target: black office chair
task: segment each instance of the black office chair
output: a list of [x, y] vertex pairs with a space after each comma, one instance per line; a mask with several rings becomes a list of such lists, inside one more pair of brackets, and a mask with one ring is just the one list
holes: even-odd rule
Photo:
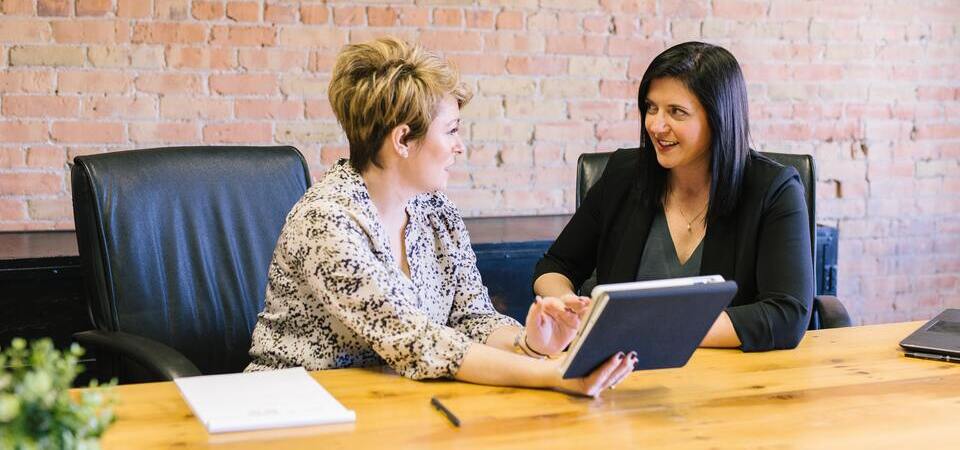
[[292, 147], [185, 147], [127, 151], [77, 157], [71, 170], [75, 223], [91, 318], [96, 329], [73, 335], [80, 343], [93, 348], [102, 375], [118, 376], [122, 382], [169, 380], [179, 376], [239, 372], [247, 365], [252, 328], [263, 305], [268, 266], [287, 213], [311, 184], [308, 169], [300, 152]]
[[[765, 152], [763, 155], [780, 164], [794, 167], [798, 172], [805, 190], [805, 198], [808, 209], [812, 254], [816, 262], [816, 251], [815, 238], [816, 234], [815, 209], [816, 172], [813, 157], [809, 155], [801, 155]], [[836, 297], [827, 295], [817, 295], [814, 299], [809, 329], [835, 328], [851, 326], [850, 317], [842, 303]], [[576, 204], [577, 209], [589, 189], [601, 176], [612, 153], [606, 152], [599, 153], [584, 153], [578, 158], [577, 171]]]

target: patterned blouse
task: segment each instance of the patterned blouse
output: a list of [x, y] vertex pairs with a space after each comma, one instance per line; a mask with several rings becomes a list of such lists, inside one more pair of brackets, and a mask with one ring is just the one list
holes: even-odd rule
[[332, 166], [321, 181], [308, 190], [288, 214], [269, 268], [265, 304], [253, 332], [249, 371], [298, 366], [311, 370], [387, 364], [403, 376], [415, 379], [446, 377], [456, 374], [471, 341], [482, 342], [498, 327], [520, 325], [513, 319], [495, 312], [481, 279], [465, 225], [455, 206], [441, 193], [420, 194], [407, 204], [408, 223], [405, 232], [410, 279], [400, 270], [362, 178], [344, 159]]

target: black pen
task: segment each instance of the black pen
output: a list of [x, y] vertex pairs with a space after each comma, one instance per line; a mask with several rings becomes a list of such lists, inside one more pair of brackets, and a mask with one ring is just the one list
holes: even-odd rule
[[960, 358], [956, 357], [952, 357], [947, 355], [941, 355], [928, 353], [918, 352], [905, 352], [905, 356], [913, 358], [933, 360], [940, 361], [956, 363], [960, 363]]
[[437, 397], [431, 397], [431, 405], [442, 413], [454, 426], [459, 427], [460, 425], [460, 421], [458, 417], [444, 405], [440, 401]]

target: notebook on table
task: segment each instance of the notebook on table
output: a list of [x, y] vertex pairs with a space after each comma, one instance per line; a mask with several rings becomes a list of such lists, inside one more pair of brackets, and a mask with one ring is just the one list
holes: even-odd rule
[[718, 316], [730, 302], [737, 290], [736, 282], [726, 281], [720, 275], [601, 285], [595, 287], [591, 293], [592, 301], [591, 309], [582, 324], [561, 367], [564, 378], [576, 378], [586, 376], [616, 353], [636, 351], [638, 361], [634, 370], [642, 370], [680, 367], [686, 364]]
[[195, 415], [210, 433], [215, 433], [353, 422], [357, 419], [354, 411], [347, 409], [330, 394], [301, 367], [269, 371], [176, 378], [174, 382]]

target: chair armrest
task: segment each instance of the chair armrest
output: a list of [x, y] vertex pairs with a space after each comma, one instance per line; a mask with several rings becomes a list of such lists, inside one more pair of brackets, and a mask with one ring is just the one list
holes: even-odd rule
[[823, 295], [814, 297], [814, 307], [820, 315], [820, 328], [825, 329], [847, 327], [851, 326], [851, 319], [846, 309], [836, 296]]
[[151, 372], [168, 381], [181, 377], [202, 375], [195, 365], [180, 353], [165, 344], [143, 337], [122, 332], [114, 332], [99, 330], [90, 330], [73, 334], [73, 338], [83, 345], [105, 349], [118, 355], [133, 360]]

